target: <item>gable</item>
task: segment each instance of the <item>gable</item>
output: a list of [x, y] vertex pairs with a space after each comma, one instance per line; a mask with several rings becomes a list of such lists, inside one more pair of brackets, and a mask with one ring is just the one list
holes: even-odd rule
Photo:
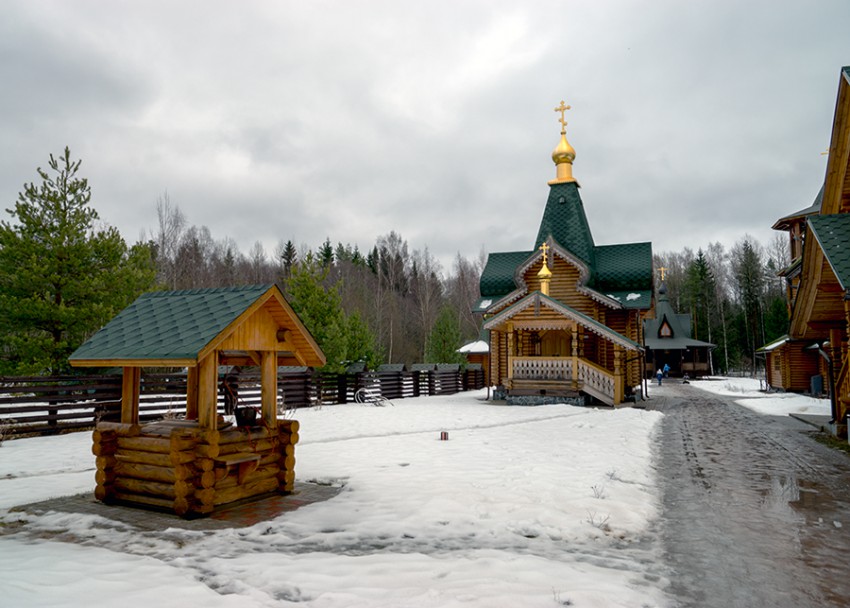
[[632, 340], [581, 312], [564, 303], [558, 301], [539, 292], [535, 292], [526, 296], [511, 306], [498, 313], [484, 323], [483, 328], [489, 330], [497, 327], [518, 317], [523, 313], [532, 310], [536, 317], [541, 307], [545, 307], [568, 321], [573, 322], [607, 340], [631, 350], [642, 350], [641, 346]]

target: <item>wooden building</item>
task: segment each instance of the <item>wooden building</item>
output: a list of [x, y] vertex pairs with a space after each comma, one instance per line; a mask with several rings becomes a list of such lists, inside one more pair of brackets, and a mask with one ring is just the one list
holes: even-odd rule
[[[325, 356], [275, 285], [263, 285], [232, 288], [158, 292], [142, 295], [72, 354], [69, 361], [76, 367], [123, 367], [121, 423], [99, 422], [93, 435], [97, 467], [95, 496], [100, 500], [168, 509], [180, 515], [208, 514], [221, 505], [274, 492], [291, 492], [294, 481], [294, 446], [298, 439], [298, 422], [278, 418], [277, 368], [282, 365], [323, 366]], [[166, 420], [142, 425], [138, 422], [141, 368], [187, 368], [186, 420]], [[262, 403], [256, 424], [235, 428], [218, 414], [218, 365], [256, 366], [260, 368]]]
[[530, 250], [490, 254], [480, 280], [480, 297], [476, 310], [484, 314], [483, 328], [490, 331], [489, 380], [510, 403], [582, 402], [591, 397], [607, 405], [622, 404], [642, 380], [642, 318], [652, 308], [652, 244], [595, 245], [587, 220], [578, 184], [571, 172], [576, 152], [566, 139], [564, 111], [570, 108], [562, 103], [555, 111], [560, 113], [561, 139], [552, 156], [556, 169], [556, 178], [549, 182], [549, 194], [538, 232]]
[[709, 357], [713, 344], [692, 338], [692, 317], [688, 314], [679, 314], [674, 311], [667, 295], [666, 283], [662, 282], [659, 288], [655, 311], [655, 318], [644, 320], [644, 345], [646, 349], [646, 372], [651, 378], [658, 369], [663, 369], [665, 365], [669, 366], [671, 375], [696, 377], [706, 375], [711, 372]]
[[475, 365], [480, 365], [484, 373], [484, 382], [485, 386], [490, 386], [489, 379], [489, 362], [490, 358], [489, 341], [489, 333], [483, 330], [480, 339], [466, 344], [460, 347], [457, 352], [464, 355], [468, 364]]
[[838, 432], [847, 433], [844, 424], [850, 403], [850, 364], [847, 344], [850, 327], [850, 203], [850, 67], [844, 67], [841, 71], [825, 178], [822, 189], [812, 206], [778, 220], [773, 228], [788, 231], [793, 259], [790, 266], [782, 271], [788, 286], [790, 326], [788, 337], [761, 349], [767, 359], [768, 380], [772, 385], [788, 390], [800, 391], [811, 390], [813, 384], [822, 384], [831, 397], [833, 418]]

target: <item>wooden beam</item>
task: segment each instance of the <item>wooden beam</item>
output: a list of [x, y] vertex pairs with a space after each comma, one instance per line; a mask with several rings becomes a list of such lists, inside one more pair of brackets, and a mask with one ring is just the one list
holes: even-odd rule
[[202, 359], [198, 366], [198, 421], [200, 427], [215, 430], [217, 426], [217, 397], [218, 361], [217, 352], [213, 351], [210, 355]]
[[121, 411], [121, 423], [126, 424], [137, 425], [139, 422], [139, 405], [140, 383], [141, 368], [137, 367], [123, 367]]
[[178, 358], [174, 359], [88, 359], [82, 360], [78, 359], [69, 361], [72, 366], [77, 367], [105, 367], [109, 368], [120, 367], [188, 367], [196, 364], [196, 360], [191, 358]]
[[192, 366], [187, 369], [187, 391], [186, 414], [186, 420], [198, 420], [198, 379], [199, 375], [197, 366]]
[[265, 425], [270, 429], [277, 429], [277, 357], [275, 352], [263, 351], [261, 354], [261, 392], [262, 414]]

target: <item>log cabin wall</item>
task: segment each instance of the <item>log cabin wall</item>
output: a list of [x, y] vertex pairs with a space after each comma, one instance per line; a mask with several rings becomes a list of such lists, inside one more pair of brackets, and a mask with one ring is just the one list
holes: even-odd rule
[[279, 420], [277, 431], [265, 427], [237, 428], [216, 431], [190, 426], [181, 421], [165, 421], [144, 426], [118, 423], [99, 423], [94, 433], [92, 450], [96, 457], [96, 498], [107, 503], [127, 503], [148, 506], [175, 512], [179, 515], [208, 514], [221, 505], [274, 492], [288, 493], [294, 489], [295, 445], [298, 441], [298, 421]]

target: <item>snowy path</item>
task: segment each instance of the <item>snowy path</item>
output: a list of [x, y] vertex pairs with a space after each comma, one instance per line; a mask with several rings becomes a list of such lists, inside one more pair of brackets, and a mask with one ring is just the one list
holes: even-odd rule
[[815, 442], [807, 433], [814, 429], [787, 416], [761, 416], [735, 403], [732, 398], [715, 396], [691, 386], [672, 383], [652, 390], [651, 408], [663, 411], [659, 472], [662, 483], [665, 550], [671, 569], [671, 589], [683, 606], [706, 607], [846, 606], [850, 591], [850, 519], [850, 458]]

